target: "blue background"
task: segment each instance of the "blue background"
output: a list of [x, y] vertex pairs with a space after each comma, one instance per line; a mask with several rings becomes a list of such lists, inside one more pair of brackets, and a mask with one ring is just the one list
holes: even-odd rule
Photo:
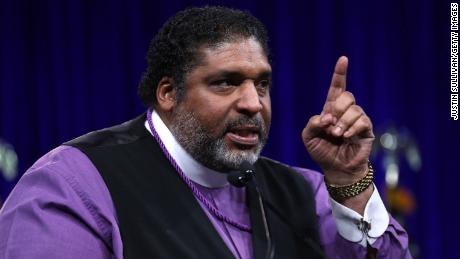
[[[220, 4], [249, 10], [268, 27], [274, 59], [274, 87], [272, 93], [274, 116], [270, 139], [265, 151], [266, 155], [290, 164], [316, 168], [303, 147], [300, 134], [309, 117], [320, 112], [325, 98], [336, 59], [341, 55], [349, 56], [348, 88], [373, 121], [376, 133], [391, 125], [409, 130], [417, 141], [422, 159], [422, 170], [415, 174], [406, 166], [402, 165], [401, 182], [414, 193], [417, 203], [416, 211], [407, 217], [407, 228], [413, 241], [418, 244], [420, 258], [460, 258], [460, 253], [456, 247], [460, 229], [458, 216], [460, 141], [460, 122], [450, 119], [449, 51], [450, 29], [450, 2], [433, 0], [343, 1], [322, 0], [310, 1], [188, 1], [171, 0], [143, 1], [26, 1], [13, 1], [0, 1], [0, 138], [13, 145], [19, 157], [19, 174], [23, 173], [36, 159], [59, 144], [89, 131], [119, 123], [129, 119], [144, 111], [136, 94], [138, 82], [146, 66], [144, 58], [151, 38], [168, 17], [187, 6], [209, 4]], [[15, 184], [0, 177], [0, 199], [4, 200]], [[377, 182], [380, 187], [383, 183], [383, 168], [376, 157]]]

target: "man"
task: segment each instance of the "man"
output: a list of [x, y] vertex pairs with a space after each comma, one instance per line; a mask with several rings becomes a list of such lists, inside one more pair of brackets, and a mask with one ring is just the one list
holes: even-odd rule
[[[372, 182], [372, 169], [368, 160], [374, 136], [371, 121], [345, 88], [347, 58], [341, 57], [337, 63], [323, 111], [310, 119], [302, 133], [302, 138], [309, 153], [322, 169], [325, 177], [311, 170], [290, 167], [259, 156], [269, 132], [271, 113], [270, 97], [271, 69], [265, 29], [259, 21], [247, 13], [222, 7], [190, 8], [178, 13], [165, 24], [153, 40], [148, 53], [149, 66], [139, 88], [140, 97], [149, 109], [147, 113], [121, 125], [91, 133], [66, 143], [41, 158], [24, 175], [8, 199], [0, 214], [0, 257], [9, 258], [322, 258], [363, 258], [367, 255], [391, 258], [410, 258], [406, 233], [387, 213]], [[245, 168], [246, 173], [255, 170], [254, 179], [241, 188], [228, 184], [227, 175], [250, 163], [254, 168]]]

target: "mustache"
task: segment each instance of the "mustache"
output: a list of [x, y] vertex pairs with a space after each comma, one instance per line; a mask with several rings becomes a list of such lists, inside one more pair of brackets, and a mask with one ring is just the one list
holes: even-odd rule
[[225, 127], [223, 131], [224, 134], [230, 131], [235, 128], [248, 126], [253, 127], [256, 132], [260, 135], [265, 136], [267, 131], [263, 120], [260, 116], [254, 117], [241, 116], [239, 117], [228, 122], [227, 122]]

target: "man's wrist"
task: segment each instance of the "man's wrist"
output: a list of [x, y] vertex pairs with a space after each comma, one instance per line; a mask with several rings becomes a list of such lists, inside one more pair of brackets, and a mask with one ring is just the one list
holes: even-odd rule
[[371, 186], [373, 182], [373, 175], [374, 171], [370, 162], [368, 160], [366, 174], [360, 179], [350, 184], [342, 185], [338, 185], [329, 181], [326, 176], [325, 180], [327, 189], [331, 197], [340, 202], [342, 201], [358, 195], [363, 192]]

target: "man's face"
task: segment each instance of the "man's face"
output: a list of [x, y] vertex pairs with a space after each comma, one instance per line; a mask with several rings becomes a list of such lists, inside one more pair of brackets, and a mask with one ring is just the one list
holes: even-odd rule
[[238, 168], [243, 161], [248, 161], [252, 163], [256, 161], [267, 139], [271, 118], [271, 105], [269, 91], [271, 80], [271, 67], [263, 50], [259, 43], [251, 37], [228, 43], [223, 43], [216, 47], [201, 49], [202, 62], [189, 73], [185, 81], [185, 95], [174, 108], [170, 128], [172, 132], [181, 145], [197, 160], [207, 167], [221, 171], [226, 171]]

